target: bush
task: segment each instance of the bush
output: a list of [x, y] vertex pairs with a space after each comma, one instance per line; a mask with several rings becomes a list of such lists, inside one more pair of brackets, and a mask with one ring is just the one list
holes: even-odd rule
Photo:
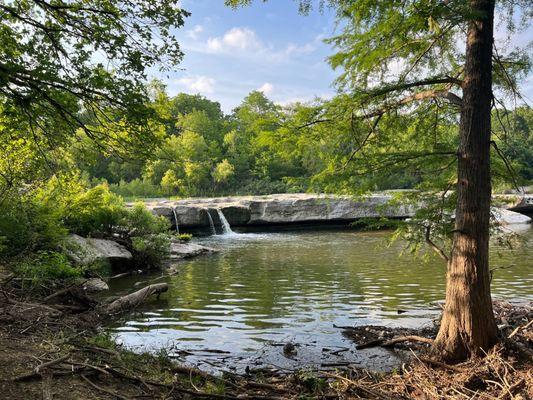
[[191, 240], [193, 236], [192, 234], [187, 233], [183, 233], [178, 235], [177, 235], [179, 240], [185, 242], [187, 242]]
[[147, 236], [132, 237], [133, 254], [134, 258], [135, 267], [152, 269], [159, 268], [167, 257], [168, 258], [170, 250], [170, 235], [161, 233]]
[[64, 211], [64, 222], [66, 226], [71, 232], [84, 236], [107, 236], [111, 235], [113, 228], [117, 227], [127, 215], [127, 211], [123, 199], [119, 196], [111, 192], [106, 184], [102, 184], [74, 196], [67, 204]]
[[164, 233], [168, 232], [171, 226], [170, 221], [164, 217], [160, 216], [156, 216], [149, 211], [142, 202], [137, 202], [131, 209], [127, 211], [123, 219], [120, 223], [131, 235], [138, 236], [153, 234]]
[[50, 251], [41, 251], [23, 259], [15, 265], [14, 270], [17, 275], [22, 278], [23, 286], [27, 288], [34, 287], [49, 281], [68, 281], [80, 277], [83, 273], [82, 269], [71, 265], [66, 255], [61, 253]]
[[52, 202], [45, 201], [29, 195], [25, 197], [19, 196], [6, 198], [0, 205], [0, 258], [8, 258], [36, 251], [54, 249], [67, 233], [61, 221], [60, 209], [51, 205]]

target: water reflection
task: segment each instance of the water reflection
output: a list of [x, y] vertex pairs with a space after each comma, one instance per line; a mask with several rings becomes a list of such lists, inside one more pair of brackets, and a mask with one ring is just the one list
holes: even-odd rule
[[[367, 366], [390, 364], [389, 353], [379, 350], [356, 352], [333, 325], [353, 325], [376, 324], [417, 327], [430, 323], [439, 314], [435, 302], [444, 300], [445, 266], [439, 258], [432, 258], [426, 263], [408, 256], [398, 257], [402, 243], [387, 246], [388, 232], [321, 232], [250, 234], [205, 238], [202, 243], [222, 249], [219, 254], [182, 262], [179, 274], [166, 279], [171, 289], [161, 301], [154, 301], [112, 328], [119, 340], [129, 346], [155, 350], [163, 347], [184, 350], [204, 352], [201, 358], [195, 353], [184, 358], [195, 363], [211, 350], [228, 351], [250, 363], [255, 357], [287, 365], [293, 361], [279, 360], [280, 349], [270, 344], [291, 341], [309, 346], [299, 362], [320, 363], [324, 348], [343, 346], [351, 348], [342, 358]], [[495, 297], [533, 299], [532, 275], [533, 229], [529, 230], [522, 235], [523, 244], [513, 251], [502, 247], [492, 246], [491, 267], [513, 267], [494, 270], [493, 291]], [[139, 276], [116, 283], [112, 290], [118, 294], [130, 290]], [[155, 277], [144, 277], [147, 281]]]

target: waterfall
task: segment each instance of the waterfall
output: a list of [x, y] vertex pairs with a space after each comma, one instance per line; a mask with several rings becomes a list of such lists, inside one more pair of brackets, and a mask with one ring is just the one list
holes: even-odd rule
[[171, 207], [173, 213], [175, 224], [175, 228], [178, 235], [180, 234], [179, 230], [177, 214], [175, 208], [173, 207]]
[[217, 209], [217, 212], [222, 225], [223, 233], [225, 235], [227, 235], [234, 234], [234, 233], [231, 228], [221, 209]]
[[209, 209], [205, 209], [206, 212], [208, 217], [211, 231], [213, 235], [216, 235], [216, 231], [212, 217], [210, 213]]

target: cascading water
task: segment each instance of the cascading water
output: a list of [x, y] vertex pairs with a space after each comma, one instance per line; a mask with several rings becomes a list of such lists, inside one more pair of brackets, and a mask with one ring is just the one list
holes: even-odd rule
[[217, 209], [217, 211], [222, 227], [224, 236], [225, 235], [231, 235], [235, 233], [232, 230], [230, 225], [224, 215], [221, 209]]
[[214, 223], [209, 209], [205, 209], [205, 210], [207, 214], [210, 225], [210, 228], [213, 235], [216, 235], [216, 231]]
[[179, 235], [180, 232], [179, 231], [178, 220], [176, 211], [174, 207], [171, 207], [173, 213], [175, 224], [175, 228], [178, 235]]

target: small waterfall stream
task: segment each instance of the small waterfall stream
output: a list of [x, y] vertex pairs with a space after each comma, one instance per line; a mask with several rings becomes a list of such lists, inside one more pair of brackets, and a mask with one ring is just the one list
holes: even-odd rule
[[206, 212], [209, 220], [210, 226], [211, 231], [213, 235], [216, 235], [216, 231], [214, 223], [209, 209], [205, 209]]
[[173, 207], [171, 207], [173, 213], [175, 224], [175, 228], [178, 235], [180, 234], [179, 230], [177, 214], [175, 208]]
[[217, 212], [221, 222], [224, 236], [225, 235], [230, 235], [235, 233], [232, 230], [230, 225], [224, 215], [221, 209], [217, 209]]

